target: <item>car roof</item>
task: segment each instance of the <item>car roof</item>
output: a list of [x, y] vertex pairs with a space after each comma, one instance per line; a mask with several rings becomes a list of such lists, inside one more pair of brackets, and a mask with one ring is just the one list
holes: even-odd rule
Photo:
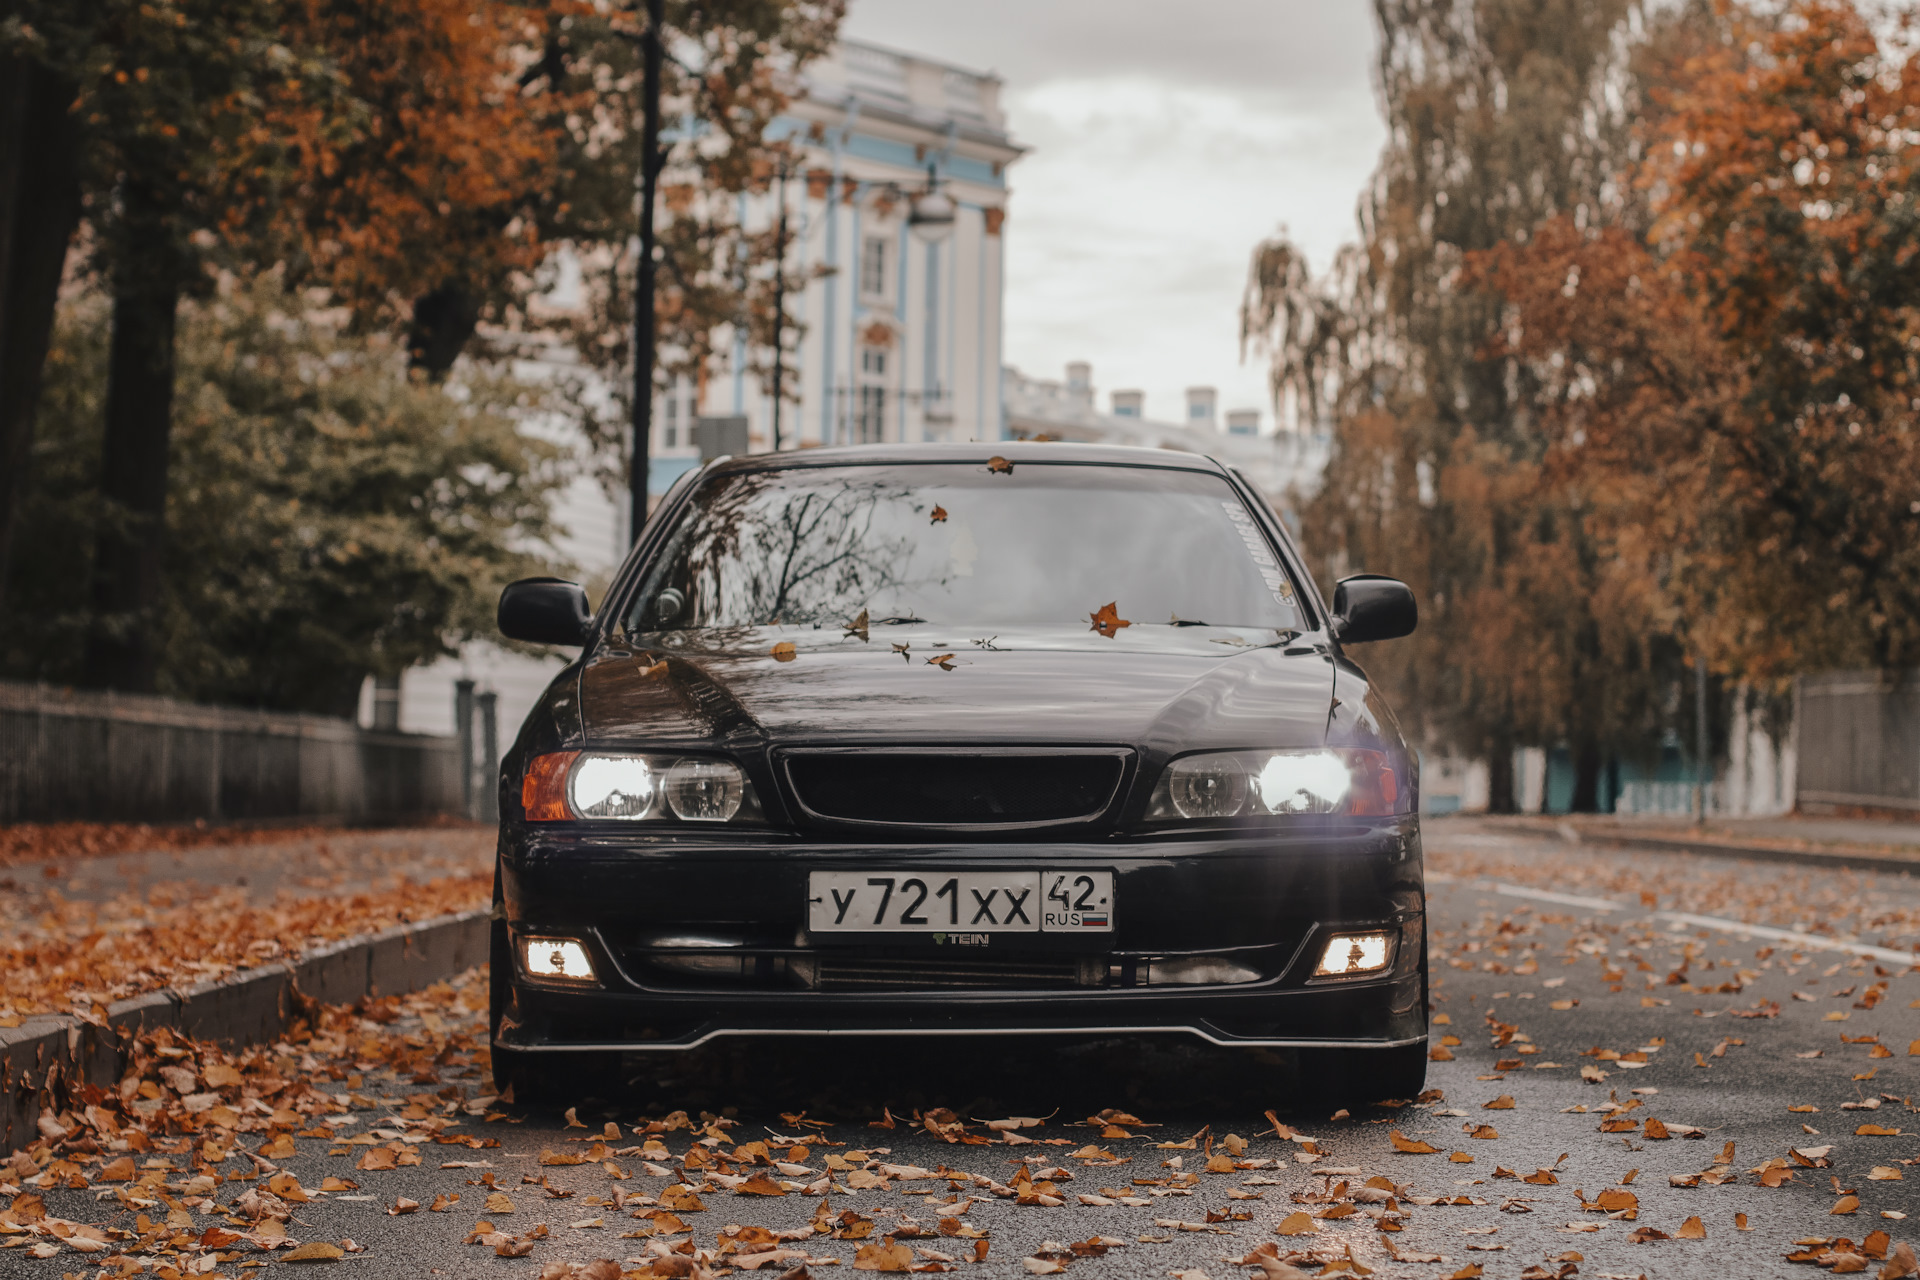
[[728, 472], [815, 466], [897, 463], [985, 463], [993, 456], [1003, 456], [1011, 462], [1102, 465], [1175, 469], [1224, 474], [1226, 469], [1215, 460], [1202, 454], [1159, 448], [1059, 442], [987, 441], [960, 443], [917, 443], [820, 447], [731, 457], [717, 463], [714, 472]]

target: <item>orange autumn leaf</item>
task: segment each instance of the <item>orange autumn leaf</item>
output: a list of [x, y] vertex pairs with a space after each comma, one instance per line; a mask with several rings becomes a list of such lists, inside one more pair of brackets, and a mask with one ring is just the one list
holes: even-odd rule
[[1117, 612], [1117, 602], [1110, 602], [1089, 615], [1091, 623], [1090, 629], [1099, 633], [1107, 638], [1114, 638], [1120, 628], [1131, 626], [1131, 622], [1120, 618]]

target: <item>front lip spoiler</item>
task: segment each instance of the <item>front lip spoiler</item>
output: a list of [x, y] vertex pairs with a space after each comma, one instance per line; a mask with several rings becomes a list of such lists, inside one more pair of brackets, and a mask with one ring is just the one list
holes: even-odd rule
[[720, 1028], [703, 1031], [691, 1037], [665, 1041], [597, 1043], [526, 1043], [513, 1039], [511, 1026], [493, 1041], [498, 1047], [523, 1052], [558, 1053], [595, 1052], [678, 1052], [698, 1048], [722, 1037], [811, 1037], [834, 1038], [904, 1036], [928, 1037], [933, 1036], [1099, 1036], [1185, 1033], [1224, 1048], [1357, 1049], [1393, 1049], [1426, 1043], [1426, 1036], [1397, 1039], [1268, 1038], [1225, 1036], [1204, 1024], [1077, 1027], [977, 1027], [765, 1028]]

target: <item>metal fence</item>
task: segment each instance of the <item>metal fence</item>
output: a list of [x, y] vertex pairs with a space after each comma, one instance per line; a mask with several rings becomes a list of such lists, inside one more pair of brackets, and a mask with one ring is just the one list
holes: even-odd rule
[[1877, 672], [1839, 672], [1803, 677], [1798, 688], [1798, 802], [1920, 811], [1920, 670], [1885, 674]]
[[460, 743], [451, 738], [364, 730], [349, 721], [317, 716], [203, 706], [160, 698], [0, 682], [0, 822], [75, 820], [156, 822], [281, 820], [384, 821], [464, 811]]

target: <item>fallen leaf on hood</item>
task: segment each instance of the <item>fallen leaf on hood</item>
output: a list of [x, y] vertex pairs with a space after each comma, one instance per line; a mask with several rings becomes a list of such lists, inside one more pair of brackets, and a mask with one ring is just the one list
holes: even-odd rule
[[864, 608], [850, 623], [843, 625], [844, 634], [857, 636], [864, 642], [868, 641], [870, 636], [869, 611]]
[[1091, 623], [1090, 629], [1099, 633], [1107, 638], [1114, 638], [1120, 628], [1132, 626], [1129, 620], [1121, 619], [1117, 612], [1117, 602], [1110, 602], [1089, 615]]
[[937, 666], [946, 671], [955, 670], [954, 653], [946, 653], [928, 657], [925, 664]]
[[941, 506], [935, 505], [930, 514], [930, 524], [944, 522], [948, 519], [948, 512]]
[[791, 662], [797, 658], [797, 648], [791, 641], [783, 641], [776, 644], [770, 651], [772, 657], [779, 662]]
[[1013, 474], [1014, 464], [1003, 456], [995, 455], [988, 460], [987, 469], [990, 473], [1000, 473], [1009, 475]]

